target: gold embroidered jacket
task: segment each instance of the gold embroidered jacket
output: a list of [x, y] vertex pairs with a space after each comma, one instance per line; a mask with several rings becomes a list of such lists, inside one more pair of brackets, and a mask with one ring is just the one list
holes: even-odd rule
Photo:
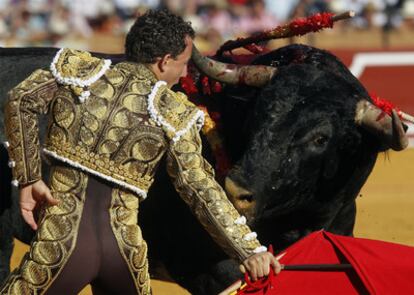
[[67, 163], [73, 167], [98, 176], [134, 192], [143, 199], [152, 183], [156, 168], [164, 154], [167, 153], [168, 172], [174, 180], [175, 188], [209, 232], [228, 254], [241, 260], [256, 252], [265, 251], [256, 238], [256, 234], [245, 225], [246, 219], [240, 216], [228, 200], [224, 192], [214, 179], [214, 171], [201, 155], [201, 141], [198, 131], [202, 124], [203, 113], [187, 100], [184, 94], [171, 91], [166, 87], [165, 82], [157, 81], [154, 75], [146, 66], [126, 61], [110, 68], [110, 61], [95, 58], [86, 52], [63, 49], [57, 53], [50, 70], [38, 70], [11, 91], [6, 108], [6, 132], [15, 185], [23, 186], [41, 179], [41, 163], [37, 115], [49, 113], [49, 123], [43, 151], [48, 156]]

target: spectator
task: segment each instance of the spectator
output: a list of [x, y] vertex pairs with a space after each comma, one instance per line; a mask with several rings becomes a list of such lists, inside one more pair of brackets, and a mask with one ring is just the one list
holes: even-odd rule
[[271, 29], [279, 24], [273, 15], [272, 15], [266, 11], [265, 2], [262, 0], [250, 0], [248, 6], [248, 10], [249, 14], [245, 17], [240, 19], [238, 23], [238, 28], [239, 26], [240, 31], [250, 34], [257, 32], [262, 32], [262, 31]]
[[207, 30], [214, 30], [224, 37], [222, 38], [227, 38], [234, 35], [234, 26], [232, 18], [227, 9], [227, 4], [223, 1], [221, 5], [216, 2], [205, 6], [203, 10], [203, 14], [201, 16], [201, 21], [205, 24]]
[[71, 24], [70, 16], [70, 12], [68, 8], [63, 5], [59, 2], [55, 2], [57, 3], [54, 3], [54, 8], [52, 11], [49, 21], [49, 29], [52, 35], [53, 39], [57, 38], [58, 39], [62, 37], [70, 32], [70, 22]]
[[135, 18], [137, 10], [141, 7], [150, 8], [154, 9], [160, 6], [160, 0], [114, 0], [114, 4], [118, 15], [123, 21], [128, 21]]
[[293, 9], [297, 6], [299, 0], [265, 0], [266, 11], [267, 11], [274, 16], [275, 16], [276, 20], [280, 21], [280, 22], [284, 23], [288, 22], [289, 19], [292, 14]]
[[[127, 32], [135, 18], [149, 8], [167, 7], [175, 13], [183, 16], [187, 21], [191, 21], [196, 31], [205, 44], [211, 43], [213, 48], [219, 42], [260, 31], [272, 28], [281, 23], [286, 23], [293, 18], [307, 16], [317, 12], [330, 10], [337, 13], [347, 10], [356, 10], [357, 17], [348, 22], [359, 28], [382, 27], [387, 30], [400, 26], [403, 21], [414, 19], [411, 15], [414, 10], [414, 0], [258, 0], [104, 0], [0, 0], [0, 42], [6, 46], [51, 45], [62, 44], [62, 39], [73, 38], [80, 38], [82, 42], [91, 42], [91, 36], [96, 36], [96, 32], [108, 35], [119, 36]], [[352, 29], [348, 24], [347, 28]]]
[[325, 12], [329, 11], [329, 8], [328, 1], [324, 0], [302, 0], [297, 3], [292, 12], [291, 18], [304, 17], [305, 17], [321, 12]]
[[9, 9], [10, 5], [10, 1], [8, 0], [0, 0], [0, 46], [2, 46], [1, 41], [8, 37], [9, 35], [9, 19], [10, 11]]
[[[11, 6], [12, 8], [11, 13], [10, 20], [11, 18], [10, 29], [16, 40], [16, 45], [20, 45], [21, 43], [31, 45], [41, 45], [41, 42], [48, 38], [48, 30], [46, 18], [44, 16], [43, 12], [41, 13], [37, 12], [27, 1], [23, 1]], [[29, 9], [33, 9], [32, 11]]]
[[162, 2], [162, 6], [174, 13], [182, 16], [187, 15], [192, 15], [196, 14], [197, 6], [198, 5], [197, 0], [163, 0]]

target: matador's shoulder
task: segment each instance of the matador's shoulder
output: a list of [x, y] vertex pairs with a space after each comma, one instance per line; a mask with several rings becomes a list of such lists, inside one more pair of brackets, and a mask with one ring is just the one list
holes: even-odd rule
[[111, 64], [111, 60], [94, 57], [89, 53], [90, 52], [71, 49], [62, 48], [56, 54], [51, 64], [50, 69], [57, 82], [63, 85], [70, 86], [74, 92], [78, 95], [81, 102], [88, 98], [90, 94], [88, 89], [90, 85], [97, 81], [109, 68]]
[[197, 126], [199, 130], [204, 124], [204, 113], [188, 100], [186, 95], [180, 92], [175, 92], [169, 89], [164, 81], [158, 81], [153, 88], [148, 98], [148, 108], [151, 118], [160, 126], [164, 129], [167, 135], [173, 142], [177, 142], [180, 138], [194, 126]]

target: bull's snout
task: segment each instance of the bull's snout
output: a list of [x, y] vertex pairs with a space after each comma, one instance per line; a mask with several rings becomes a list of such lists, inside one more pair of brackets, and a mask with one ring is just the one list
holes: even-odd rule
[[233, 204], [240, 214], [245, 216], [250, 221], [254, 220], [256, 201], [254, 198], [254, 194], [250, 191], [244, 188], [239, 185], [229, 177], [226, 177], [225, 182], [225, 190], [227, 194], [229, 199]]

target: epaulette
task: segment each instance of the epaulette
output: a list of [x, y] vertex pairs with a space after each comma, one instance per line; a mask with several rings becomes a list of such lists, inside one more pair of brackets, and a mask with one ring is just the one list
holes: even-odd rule
[[148, 110], [151, 117], [166, 133], [167, 137], [174, 142], [176, 142], [195, 125], [200, 130], [204, 123], [204, 113], [188, 100], [184, 93], [179, 92], [175, 92], [169, 89], [164, 81], [157, 81], [148, 97]]
[[79, 98], [82, 103], [91, 95], [88, 89], [90, 85], [97, 81], [109, 68], [111, 64], [111, 60], [93, 57], [89, 52], [63, 48], [58, 51], [51, 64], [50, 68], [53, 75], [58, 83], [69, 86]]

